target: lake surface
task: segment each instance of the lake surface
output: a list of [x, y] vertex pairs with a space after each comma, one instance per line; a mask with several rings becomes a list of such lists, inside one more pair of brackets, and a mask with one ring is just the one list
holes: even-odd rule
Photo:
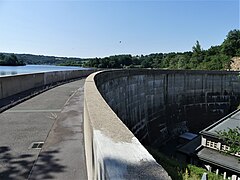
[[45, 65], [27, 65], [25, 66], [0, 66], [0, 77], [3, 76], [11, 75], [22, 74], [34, 73], [41, 72], [61, 71], [70, 70], [82, 70], [87, 69], [89, 68], [75, 67], [67, 66], [63, 66]]

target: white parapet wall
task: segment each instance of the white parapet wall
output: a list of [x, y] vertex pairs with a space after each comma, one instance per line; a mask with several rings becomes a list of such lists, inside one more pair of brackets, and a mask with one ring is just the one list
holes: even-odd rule
[[23, 74], [12, 76], [6, 76], [0, 77], [0, 99], [6, 98], [13, 95], [26, 91], [31, 89], [53, 84], [59, 82], [87, 76], [93, 72], [93, 70], [75, 70], [71, 71], [65, 71], [47, 72], [41, 73]]
[[156, 179], [160, 180], [163, 179], [171, 179], [165, 170], [155, 160], [148, 152], [133, 134], [119, 118], [105, 101], [96, 86], [94, 78], [98, 73], [105, 73], [103, 72], [97, 72], [90, 75], [85, 81], [84, 104], [84, 133], [85, 149], [87, 168], [88, 178], [89, 180], [102, 179], [109, 179], [113, 180], [118, 179], [149, 179], [147, 180]]

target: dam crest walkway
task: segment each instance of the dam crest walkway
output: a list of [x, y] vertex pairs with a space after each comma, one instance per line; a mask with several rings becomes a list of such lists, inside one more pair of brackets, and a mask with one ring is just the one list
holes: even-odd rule
[[1, 124], [0, 129], [0, 179], [74, 179], [87, 179], [83, 138], [83, 88], [85, 79], [81, 79], [76, 81], [59, 86], [38, 95], [9, 109], [1, 113], [0, 114], [0, 120]]

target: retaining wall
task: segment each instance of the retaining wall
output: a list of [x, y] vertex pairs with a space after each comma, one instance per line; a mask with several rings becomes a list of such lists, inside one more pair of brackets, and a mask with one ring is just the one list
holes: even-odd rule
[[92, 70], [75, 70], [73, 71], [63, 71], [49, 72], [39, 73], [27, 74], [23, 74], [12, 76], [6, 76], [0, 77], [0, 99], [6, 98], [13, 95], [26, 91], [31, 89], [40, 87], [53, 84], [57, 82], [65, 81], [81, 77], [85, 77], [92, 73], [94, 71]]

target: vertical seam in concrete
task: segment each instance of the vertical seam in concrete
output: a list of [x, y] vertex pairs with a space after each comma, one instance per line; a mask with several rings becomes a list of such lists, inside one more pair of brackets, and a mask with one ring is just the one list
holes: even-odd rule
[[0, 82], [1, 90], [1, 98], [0, 99], [4, 98], [3, 97], [3, 89], [2, 82]]
[[46, 78], [47, 74], [45, 73], [43, 73], [44, 80], [43, 78], [44, 82], [44, 85], [46, 85]]

